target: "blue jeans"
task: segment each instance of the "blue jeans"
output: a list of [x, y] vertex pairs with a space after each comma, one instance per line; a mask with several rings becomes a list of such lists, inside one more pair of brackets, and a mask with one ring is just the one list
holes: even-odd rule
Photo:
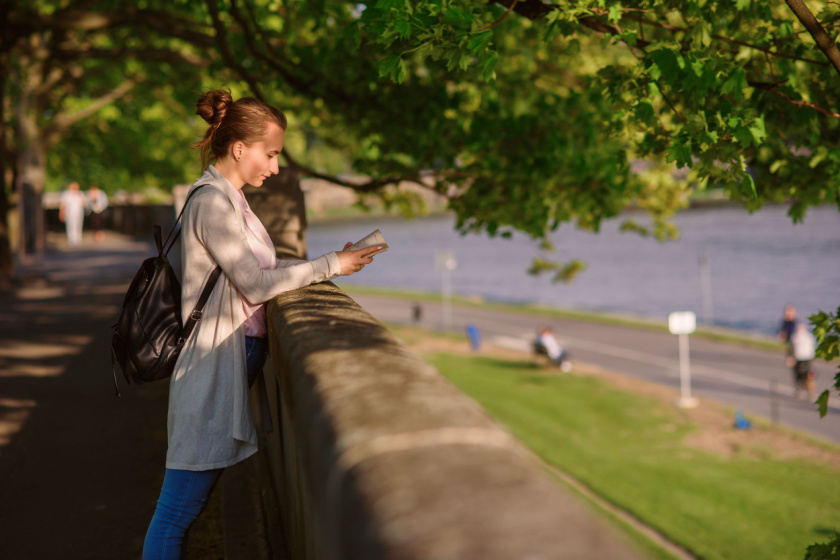
[[[187, 533], [190, 527], [202, 511], [212, 490], [224, 469], [218, 469], [203, 471], [193, 471], [174, 469], [166, 469], [163, 485], [154, 515], [147, 532], [143, 550], [143, 560], [181, 560], [186, 549], [185, 544]], [[246, 337], [246, 360], [249, 386], [253, 385], [261, 372], [267, 356], [267, 342], [265, 338]]]

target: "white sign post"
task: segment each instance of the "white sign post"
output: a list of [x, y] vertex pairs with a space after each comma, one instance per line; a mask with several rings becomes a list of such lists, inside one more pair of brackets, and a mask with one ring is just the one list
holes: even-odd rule
[[688, 335], [694, 332], [696, 328], [696, 315], [692, 312], [688, 311], [686, 312], [674, 312], [669, 315], [669, 331], [679, 337], [681, 396], [677, 401], [677, 405], [682, 408], [692, 408], [698, 406], [698, 401], [691, 396], [691, 389]]
[[451, 272], [456, 268], [457, 263], [451, 251], [444, 251], [437, 251], [436, 258], [436, 267], [441, 270], [442, 278], [442, 317], [443, 327], [448, 330], [451, 327], [452, 317], [452, 305]]

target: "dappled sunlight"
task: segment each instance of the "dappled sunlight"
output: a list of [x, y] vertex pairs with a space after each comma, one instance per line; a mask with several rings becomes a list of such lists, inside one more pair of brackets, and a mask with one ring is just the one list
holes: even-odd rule
[[[78, 374], [74, 369], [85, 352], [91, 349], [95, 339], [103, 339], [118, 316], [123, 294], [140, 261], [147, 256], [149, 245], [128, 243], [122, 238], [122, 246], [113, 245], [63, 251], [50, 249], [41, 260], [32, 259], [21, 263], [17, 271], [21, 286], [12, 293], [0, 293], [0, 452], [7, 452], [19, 437], [23, 438], [29, 424], [37, 420], [36, 408], [63, 391], [58, 385], [65, 376]], [[93, 377], [102, 379], [103, 395], [109, 395], [110, 360], [108, 347], [94, 349], [97, 362], [85, 366]]]
[[63, 341], [53, 341], [35, 342], [21, 339], [0, 341], [0, 357], [7, 358], [13, 358], [21, 360], [38, 360], [42, 359], [76, 355], [92, 340], [92, 336], [77, 335], [65, 337]]
[[34, 408], [37, 404], [34, 400], [20, 400], [5, 398], [0, 398], [0, 450], [9, 443], [15, 434], [19, 432], [23, 425], [30, 415], [30, 409]]
[[57, 287], [39, 287], [25, 287], [19, 290], [16, 295], [19, 300], [32, 300], [55, 299], [63, 297], [67, 294], [67, 290], [65, 288]]
[[25, 377], [51, 377], [61, 375], [65, 369], [61, 365], [50, 366], [38, 363], [16, 363], [13, 369], [0, 367], [0, 378], [20, 376]]

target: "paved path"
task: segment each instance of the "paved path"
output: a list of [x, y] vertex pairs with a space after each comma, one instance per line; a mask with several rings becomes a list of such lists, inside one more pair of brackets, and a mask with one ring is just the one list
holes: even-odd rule
[[127, 284], [149, 247], [112, 235], [101, 246], [89, 243], [78, 250], [52, 246], [41, 262], [21, 265], [18, 272], [25, 285], [16, 294], [0, 293], [0, 559], [96, 559], [137, 558], [162, 480], [165, 445], [166, 385], [150, 385], [126, 392], [122, 399], [115, 398], [109, 357], [110, 327], [115, 321]]
[[[145, 532], [153, 512], [164, 472], [168, 386], [165, 382], [128, 387], [118, 371], [123, 398], [115, 398], [109, 352], [112, 325], [116, 320], [127, 286], [143, 259], [152, 255], [152, 246], [109, 231], [105, 243], [96, 244], [87, 236], [81, 248], [67, 248], [61, 236], [49, 236], [49, 249], [41, 261], [21, 264], [17, 272], [24, 285], [15, 293], [0, 293], [0, 560], [104, 560], [140, 558]], [[199, 518], [187, 548], [187, 560], [209, 560], [223, 558], [222, 546], [234, 546], [243, 553], [226, 555], [229, 560], [258, 560], [264, 556], [255, 553], [255, 524], [241, 514], [240, 501], [253, 504], [253, 499], [239, 493], [228, 504], [240, 512], [241, 522], [235, 523], [238, 539], [220, 539], [217, 519]], [[226, 483], [249, 475], [247, 461], [242, 468], [225, 473], [221, 490], [227, 502]]]
[[[542, 324], [548, 324], [570, 352], [573, 359], [679, 389], [679, 353], [677, 337], [663, 332], [562, 319], [547, 319], [518, 313], [454, 306], [451, 325], [462, 332], [465, 325], [472, 323], [478, 327], [484, 340], [495, 344], [529, 351], [536, 327]], [[812, 403], [793, 398], [791, 373], [784, 363], [783, 353], [710, 340], [695, 336], [690, 339], [692, 393], [696, 396], [713, 399], [749, 413], [777, 419], [780, 423], [834, 442], [840, 442], [840, 402], [835, 394], [827, 417], [820, 419]], [[375, 316], [384, 322], [407, 323], [411, 321], [411, 301], [397, 298], [352, 294], [353, 298]], [[423, 304], [422, 326], [437, 328], [442, 324], [440, 304], [427, 302]], [[828, 387], [834, 376], [834, 366], [817, 361], [819, 392]]]

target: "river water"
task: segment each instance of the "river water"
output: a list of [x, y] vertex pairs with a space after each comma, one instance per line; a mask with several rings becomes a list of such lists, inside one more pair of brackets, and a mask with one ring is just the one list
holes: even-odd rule
[[[388, 218], [311, 225], [307, 233], [310, 256], [316, 256], [357, 240], [378, 227], [391, 247], [360, 274], [337, 279], [336, 284], [353, 284], [435, 292], [442, 290], [443, 274], [436, 266], [436, 254], [449, 250], [458, 265], [451, 273], [452, 292], [466, 296], [481, 296], [487, 300], [536, 304], [554, 307], [625, 313], [663, 319], [672, 311], [694, 311], [700, 321], [711, 319], [713, 324], [769, 334], [777, 329], [785, 303], [795, 304], [801, 320], [818, 310], [834, 311], [840, 303], [840, 213], [832, 206], [810, 209], [802, 224], [793, 225], [783, 206], [769, 206], [753, 214], [736, 207], [693, 209], [679, 213], [674, 220], [681, 232], [680, 240], [664, 243], [632, 233], [620, 233], [619, 226], [627, 216], [643, 223], [644, 215], [630, 215], [604, 222], [600, 234], [581, 231], [568, 224], [553, 234], [555, 253], [547, 254], [525, 235], [514, 235], [512, 239], [491, 238], [484, 234], [462, 236], [454, 230], [454, 217], [447, 215], [407, 220]], [[557, 260], [582, 259], [588, 266], [571, 284], [552, 284], [549, 273], [538, 278], [525, 273], [535, 256]], [[705, 256], [710, 288], [703, 292], [699, 260]]]

